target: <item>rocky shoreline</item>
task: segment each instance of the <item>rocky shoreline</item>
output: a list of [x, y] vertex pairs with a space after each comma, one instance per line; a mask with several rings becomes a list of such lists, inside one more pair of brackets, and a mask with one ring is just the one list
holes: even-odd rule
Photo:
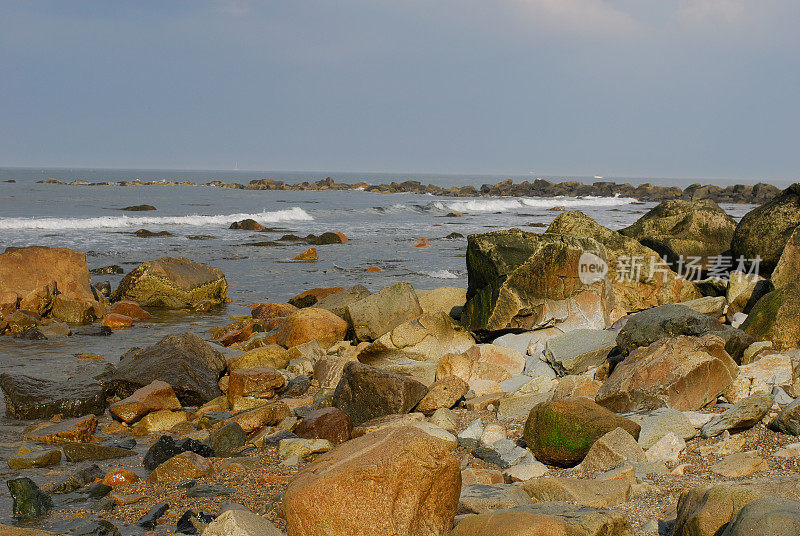
[[[36, 378], [17, 373], [0, 374], [7, 416], [20, 425], [6, 474], [16, 526], [0, 525], [0, 533], [16, 536], [200, 534], [204, 536], [441, 535], [691, 536], [798, 535], [800, 529], [800, 183], [772, 196], [737, 223], [711, 199], [669, 199], [621, 231], [607, 229], [579, 211], [562, 212], [541, 235], [514, 229], [470, 235], [467, 242], [468, 289], [445, 287], [423, 292], [402, 281], [372, 293], [364, 286], [302, 289], [287, 303], [259, 303], [205, 334], [177, 333], [127, 351], [117, 363], [93, 358], [83, 376]], [[215, 311], [227, 305], [228, 280], [220, 270], [178, 256], [142, 262], [114, 290], [94, 288], [84, 254], [66, 248], [9, 248], [0, 255], [0, 335], [36, 340], [68, 336], [75, 326], [92, 324], [109, 336], [122, 329], [144, 329], [153, 311]], [[305, 238], [348, 247], [341, 232]], [[632, 258], [659, 270], [630, 270]], [[253, 229], [259, 222], [242, 221], [232, 228]], [[683, 260], [694, 259], [691, 273]]]
[[599, 181], [589, 185], [578, 181], [552, 182], [541, 178], [515, 183], [510, 179], [491, 185], [486, 183], [479, 188], [472, 186], [461, 186], [443, 187], [412, 180], [396, 183], [374, 185], [364, 182], [358, 182], [353, 184], [337, 183], [329, 177], [322, 180], [289, 184], [279, 180], [269, 179], [252, 180], [248, 184], [228, 183], [217, 180], [200, 185], [191, 181], [145, 181], [141, 180], [109, 182], [105, 181], [91, 182], [79, 179], [67, 182], [51, 178], [38, 183], [80, 186], [205, 186], [249, 190], [297, 191], [355, 190], [377, 193], [407, 193], [426, 194], [448, 197], [579, 197], [588, 196], [611, 197], [631, 197], [643, 202], [658, 202], [677, 199], [690, 201], [707, 199], [719, 203], [763, 204], [777, 195], [780, 191], [777, 187], [762, 182], [754, 185], [741, 184], [724, 186], [693, 184], [683, 189], [677, 187], [657, 186], [647, 183], [635, 186], [628, 183], [618, 183], [607, 181]]

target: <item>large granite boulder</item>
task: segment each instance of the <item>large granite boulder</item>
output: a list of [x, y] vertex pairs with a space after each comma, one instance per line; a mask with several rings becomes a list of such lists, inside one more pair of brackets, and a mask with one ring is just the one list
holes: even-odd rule
[[789, 284], [800, 280], [800, 228], [795, 228], [786, 243], [775, 268], [771, 276], [770, 280], [774, 288], [780, 288]]
[[668, 262], [672, 264], [677, 263], [682, 258], [687, 261], [690, 257], [700, 257], [700, 265], [707, 267], [714, 265], [714, 258], [729, 250], [731, 241], [736, 225], [732, 217], [728, 215], [712, 200], [689, 201], [676, 199], [662, 202], [630, 226], [621, 230], [621, 234], [634, 238], [645, 246], [650, 248], [662, 256], [666, 256]]
[[800, 183], [795, 183], [780, 193], [777, 197], [747, 213], [737, 225], [731, 241], [731, 251], [735, 258], [742, 256], [746, 259], [760, 258], [760, 275], [765, 276], [770, 275], [776, 266], [791, 235], [800, 223]]
[[[581, 327], [603, 329], [609, 324], [613, 298], [610, 280], [602, 268], [607, 266], [607, 258], [604, 247], [592, 238], [555, 234], [538, 234], [511, 229], [469, 236], [467, 252], [468, 283], [467, 300], [461, 321], [471, 331], [487, 335], [495, 332], [531, 330], [555, 324], [570, 329]], [[600, 268], [594, 272], [588, 272], [592, 268]]]
[[690, 336], [697, 337], [712, 333], [723, 339], [726, 351], [738, 362], [746, 349], [755, 339], [741, 330], [719, 323], [717, 320], [681, 304], [669, 304], [642, 311], [630, 317], [617, 336], [616, 342], [622, 353], [626, 355], [638, 348], [647, 346], [661, 339], [680, 336]]
[[0, 294], [7, 292], [16, 294], [19, 299], [24, 299], [30, 294], [49, 285], [53, 286], [50, 291], [57, 290], [64, 298], [93, 301], [95, 297], [90, 286], [90, 275], [86, 262], [86, 254], [64, 248], [57, 248], [38, 246], [21, 248], [8, 247], [0, 256]]
[[741, 329], [758, 341], [771, 341], [774, 349], [779, 350], [800, 347], [800, 324], [797, 320], [800, 316], [800, 284], [793, 282], [770, 292], [759, 299], [752, 308]]
[[[594, 239], [605, 247], [609, 268], [609, 276], [612, 283], [614, 298], [614, 309], [623, 312], [632, 312], [654, 306], [691, 300], [702, 297], [700, 293], [692, 282], [678, 276], [673, 270], [668, 268], [650, 278], [650, 265], [661, 267], [663, 260], [661, 256], [635, 239], [604, 227], [588, 216], [578, 211], [569, 211], [561, 213], [544, 232], [586, 237]], [[638, 263], [640, 270], [633, 270], [634, 262]]]
[[126, 300], [133, 301], [143, 306], [157, 307], [169, 309], [196, 308], [201, 305], [219, 305], [227, 302], [227, 282], [222, 271], [213, 267], [181, 257], [163, 257], [140, 265], [125, 276], [112, 296], [113, 301]]
[[775, 536], [795, 536], [800, 534], [800, 502], [779, 498], [768, 497], [754, 500], [742, 508], [730, 522], [721, 536], [749, 536], [760, 534]]
[[365, 297], [346, 306], [344, 317], [352, 329], [357, 339], [361, 341], [372, 341], [387, 333], [401, 324], [420, 316], [423, 312], [413, 287], [409, 283], [401, 282], [389, 287], [385, 287], [378, 292]]
[[0, 375], [0, 386], [5, 396], [6, 416], [18, 419], [45, 419], [59, 414], [63, 417], [77, 417], [92, 413], [102, 415], [106, 407], [106, 396], [107, 386], [93, 377], [81, 377], [64, 380], [31, 377], [25, 375], [4, 373]]
[[422, 430], [412, 427], [402, 426], [377, 431], [349, 441], [321, 456], [298, 473], [286, 489], [283, 506], [288, 532], [291, 536], [325, 536], [333, 534], [355, 536], [444, 536], [449, 534], [458, 505], [461, 487], [461, 475], [458, 460], [438, 442]]
[[800, 397], [799, 397], [789, 404], [770, 422], [768, 426], [771, 430], [789, 435], [800, 436]]
[[369, 296], [371, 293], [367, 288], [362, 285], [356, 285], [348, 289], [332, 294], [321, 299], [314, 305], [314, 307], [328, 310], [340, 317], [344, 318], [347, 306]]
[[536, 458], [541, 462], [562, 467], [570, 467], [579, 464], [585, 457], [595, 442], [609, 432], [621, 427], [637, 440], [641, 427], [631, 420], [614, 413], [586, 398], [579, 397], [569, 399], [540, 403], [532, 409], [525, 424], [524, 431], [525, 442]]
[[315, 340], [321, 345], [326, 348], [345, 339], [348, 327], [347, 322], [330, 311], [314, 307], [308, 307], [299, 310], [287, 317], [285, 321], [276, 329], [276, 342], [287, 349]]
[[113, 375], [113, 385], [117, 395], [124, 398], [130, 396], [138, 389], [158, 380], [164, 381], [171, 386], [181, 403], [186, 406], [199, 406], [222, 394], [218, 384], [219, 379], [226, 367], [226, 361], [223, 355], [193, 333], [166, 336], [155, 345], [144, 349], [133, 349], [124, 355]]
[[597, 403], [615, 412], [648, 411], [664, 406], [683, 411], [697, 410], [714, 400], [731, 386], [738, 373], [737, 365], [725, 350], [722, 339], [710, 334], [702, 337], [691, 337], [683, 336], [660, 340], [647, 347], [637, 349], [615, 367], [609, 378], [602, 385], [596, 397]]

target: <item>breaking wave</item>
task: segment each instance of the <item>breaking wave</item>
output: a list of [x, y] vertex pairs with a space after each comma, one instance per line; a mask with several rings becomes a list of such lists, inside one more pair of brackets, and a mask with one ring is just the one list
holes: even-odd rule
[[558, 206], [563, 206], [567, 208], [592, 207], [611, 207], [631, 204], [637, 202], [636, 198], [624, 197], [616, 197], [587, 196], [585, 197], [520, 198], [476, 199], [450, 201], [438, 201], [432, 204], [435, 208], [445, 211], [472, 212], [504, 212], [527, 208], [538, 208], [547, 209]]

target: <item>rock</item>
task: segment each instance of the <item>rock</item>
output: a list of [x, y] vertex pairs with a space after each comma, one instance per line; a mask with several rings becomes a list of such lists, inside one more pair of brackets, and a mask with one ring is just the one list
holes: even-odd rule
[[117, 468], [110, 471], [102, 478], [102, 483], [113, 488], [128, 486], [138, 481], [139, 477], [134, 473], [127, 469]]
[[451, 409], [440, 408], [433, 412], [429, 419], [429, 422], [455, 435], [458, 425], [458, 416]]
[[134, 350], [124, 355], [114, 373], [112, 381], [117, 394], [123, 397], [131, 396], [135, 390], [148, 385], [156, 380], [164, 381], [171, 386], [180, 402], [187, 406], [198, 406], [222, 394], [218, 384], [219, 377], [226, 367], [226, 361], [220, 352], [192, 333], [166, 336], [155, 345], [141, 350]]
[[290, 459], [295, 458], [300, 459], [305, 458], [313, 454], [318, 454], [327, 452], [333, 449], [333, 444], [329, 441], [325, 439], [305, 439], [296, 437], [294, 438], [288, 438], [280, 440], [278, 447], [279, 456], [284, 459]]
[[283, 508], [289, 534], [296, 536], [312, 536], [329, 534], [368, 535], [376, 536], [406, 534], [448, 535], [458, 503], [461, 485], [461, 476], [458, 460], [422, 431], [405, 426], [376, 432], [350, 441], [322, 456], [298, 473], [286, 489]]
[[795, 228], [792, 232], [784, 248], [770, 279], [774, 288], [780, 288], [800, 279], [800, 232]]
[[559, 375], [580, 374], [605, 362], [608, 356], [616, 346], [616, 333], [603, 330], [576, 329], [548, 340], [545, 345], [544, 356]]
[[487, 462], [498, 466], [503, 469], [523, 463], [531, 463], [535, 461], [529, 452], [512, 441], [508, 439], [500, 439], [490, 444], [479, 447], [472, 452], [473, 456]]
[[502, 473], [507, 480], [511, 482], [525, 482], [534, 478], [540, 477], [547, 473], [548, 469], [544, 464], [534, 459], [533, 461], [527, 460], [515, 465], [504, 469]]
[[340, 291], [319, 299], [314, 305], [315, 307], [327, 310], [344, 319], [347, 306], [369, 296], [371, 293], [367, 288], [362, 285], [356, 285], [348, 289]]
[[378, 292], [348, 305], [345, 310], [345, 318], [350, 326], [354, 331], [356, 338], [361, 341], [373, 341], [405, 322], [412, 320], [423, 313], [416, 294], [410, 284], [402, 282], [389, 287], [385, 287]]
[[97, 479], [102, 479], [104, 475], [103, 471], [96, 465], [92, 465], [79, 470], [66, 478], [51, 488], [50, 492], [54, 494], [62, 494], [71, 492], [81, 488]]
[[152, 231], [142, 228], [144, 229], [140, 229], [133, 233], [134, 236], [141, 238], [164, 237], [169, 237], [174, 235], [168, 231], [164, 230], [160, 231]]
[[707, 335], [699, 338], [683, 336], [658, 341], [645, 348], [637, 349], [617, 365], [596, 396], [597, 403], [613, 411], [623, 412], [651, 410], [664, 406], [679, 410], [696, 410], [713, 401], [730, 387], [738, 372], [736, 364], [725, 350], [722, 339], [714, 335]]
[[128, 424], [134, 423], [150, 412], [161, 410], [181, 410], [181, 405], [172, 388], [168, 383], [159, 380], [155, 380], [148, 385], [133, 392], [131, 396], [109, 405], [109, 412], [116, 418]]
[[7, 463], [9, 468], [16, 470], [45, 467], [59, 464], [61, 460], [61, 451], [57, 450], [38, 450], [28, 453], [15, 456], [8, 459]]
[[636, 462], [645, 461], [645, 452], [629, 432], [621, 428], [616, 428], [599, 438], [591, 447], [579, 467], [583, 471], [608, 471], [623, 462]]
[[503, 509], [508, 509], [531, 504], [531, 499], [520, 486], [499, 483], [501, 484], [470, 484], [462, 486], [457, 513], [462, 514], [480, 514]]
[[133, 319], [127, 316], [122, 315], [114, 313], [110, 313], [105, 315], [102, 321], [102, 325], [108, 327], [113, 330], [122, 329], [126, 329], [132, 327], [133, 323]]
[[480, 418], [478, 418], [458, 434], [457, 438], [461, 445], [467, 448], [474, 448], [478, 446], [484, 431], [484, 427]]
[[97, 302], [93, 300], [81, 300], [68, 298], [59, 294], [54, 297], [52, 304], [51, 316], [59, 320], [73, 324], [89, 324], [103, 316], [103, 307]]
[[466, 289], [455, 287], [440, 287], [432, 290], [417, 292], [420, 305], [424, 314], [430, 314], [442, 312], [454, 318], [460, 318], [461, 313], [466, 302]]
[[237, 422], [233, 421], [226, 424], [213, 432], [208, 438], [207, 443], [217, 457], [221, 457], [235, 452], [244, 445], [247, 439], [245, 433], [240, 425]]
[[511, 378], [511, 373], [503, 366], [493, 362], [479, 361], [483, 354], [478, 350], [472, 350], [461, 354], [448, 354], [442, 357], [437, 366], [436, 373], [437, 378], [441, 378], [452, 375], [460, 378], [471, 385], [477, 380], [488, 380], [498, 383], [498, 390], [503, 391], [499, 386], [499, 382], [506, 380]]
[[793, 232], [800, 222], [800, 186], [794, 184], [781, 192], [777, 197], [747, 213], [737, 225], [730, 244], [731, 252], [734, 258], [742, 256], [746, 259], [761, 258], [760, 267], [762, 275], [769, 275], [777, 265], [784, 248]]
[[547, 402], [535, 406], [531, 411], [524, 428], [524, 437], [527, 445], [539, 461], [552, 465], [564, 467], [574, 466], [582, 461], [596, 440], [619, 427], [623, 428], [636, 439], [640, 431], [640, 426], [632, 421], [615, 414], [587, 399], [576, 398], [566, 400]]
[[550, 402], [553, 398], [552, 393], [539, 393], [535, 394], [516, 394], [513, 396], [502, 398], [498, 401], [497, 416], [504, 419], [509, 419], [526, 418], [534, 407], [539, 404], [546, 402]]
[[105, 460], [122, 458], [138, 455], [135, 451], [129, 449], [112, 446], [102, 445], [95, 443], [68, 443], [61, 446], [66, 458], [69, 462], [79, 462], [87, 460]]
[[209, 457], [214, 455], [213, 450], [206, 444], [193, 439], [183, 439], [176, 442], [171, 436], [163, 435], [149, 448], [143, 459], [142, 465], [148, 470], [152, 471], [161, 464], [170, 459], [178, 454], [189, 451], [198, 454], [202, 457]]
[[448, 409], [452, 407], [466, 394], [469, 389], [469, 385], [459, 377], [450, 375], [443, 377], [432, 384], [427, 393], [419, 403], [416, 408], [416, 410], [425, 414], [429, 415], [442, 408]]
[[292, 260], [297, 261], [314, 261], [318, 260], [318, 256], [316, 248], [312, 247], [292, 258]]
[[645, 453], [646, 460], [650, 462], [664, 462], [677, 463], [680, 455], [686, 446], [685, 440], [674, 433], [670, 431], [665, 435], [658, 439]]
[[144, 435], [157, 432], [163, 432], [172, 430], [178, 425], [182, 423], [187, 422], [188, 418], [187, 412], [181, 411], [160, 410], [148, 414], [135, 424], [132, 428], [133, 432], [137, 434]]
[[214, 305], [225, 304], [227, 297], [227, 282], [223, 273], [218, 269], [180, 257], [164, 257], [159, 259], [143, 263], [125, 276], [112, 297], [113, 301], [129, 300], [144, 306], [172, 309], [194, 308], [205, 302]]
[[752, 363], [757, 360], [759, 354], [763, 351], [771, 348], [773, 344], [769, 341], [758, 341], [753, 343], [747, 348], [743, 354], [741, 365], [747, 365]]
[[287, 367], [291, 359], [290, 353], [287, 349], [275, 344], [271, 344], [261, 347], [255, 348], [228, 361], [228, 370], [232, 371], [240, 369], [247, 369], [263, 367], [268, 367], [274, 369], [283, 369]]
[[677, 337], [682, 335], [699, 337], [712, 333], [722, 338], [725, 343], [725, 349], [737, 363], [746, 348], [755, 341], [752, 337], [741, 331], [721, 324], [716, 320], [680, 304], [671, 304], [657, 307], [635, 314], [626, 323], [617, 336], [616, 342], [622, 352], [626, 355], [638, 348], [648, 346], [661, 339]]
[[709, 467], [711, 472], [725, 478], [737, 478], [749, 476], [757, 472], [770, 469], [768, 465], [755, 451], [749, 451], [730, 454], [721, 461]]
[[769, 423], [768, 428], [778, 432], [791, 435], [800, 436], [800, 396], [795, 401], [788, 405]]
[[298, 308], [303, 308], [315, 306], [316, 303], [330, 296], [335, 295], [344, 291], [344, 287], [330, 287], [328, 288], [314, 288], [307, 290], [288, 300], [288, 303]]
[[267, 229], [256, 221], [250, 218], [235, 222], [230, 225], [229, 229], [237, 230], [258, 231], [266, 231]]
[[727, 318], [732, 321], [734, 315], [738, 313], [749, 313], [756, 302], [765, 294], [772, 290], [771, 282], [767, 281], [755, 274], [747, 274], [739, 270], [736, 270], [730, 273], [728, 287], [726, 294], [726, 300], [728, 301]]
[[499, 510], [479, 515], [466, 516], [455, 528], [449, 536], [483, 536], [487, 535], [506, 536], [554, 536], [558, 535], [573, 536], [633, 536], [633, 531], [621, 513], [614, 513], [607, 511], [571, 505], [560, 503], [546, 503], [508, 510]]
[[712, 420], [702, 427], [700, 434], [703, 438], [709, 438], [718, 436], [727, 430], [731, 433], [742, 431], [751, 428], [761, 421], [770, 410], [774, 403], [774, 397], [770, 394], [768, 395], [754, 395], [740, 402]]
[[169, 504], [165, 503], [158, 503], [151, 508], [146, 515], [139, 519], [137, 525], [146, 529], [154, 529], [158, 523], [158, 519], [164, 515], [169, 509]]
[[29, 478], [25, 477], [21, 477], [5, 481], [8, 487], [13, 500], [13, 517], [19, 521], [27, 520], [42, 516], [53, 508], [53, 502], [49, 495], [41, 491], [35, 483]]
[[[549, 226], [546, 233], [558, 233], [591, 238], [601, 243], [605, 248], [608, 259], [609, 273], [614, 295], [614, 308], [624, 312], [631, 312], [669, 303], [681, 302], [699, 298], [700, 294], [692, 282], [679, 276], [672, 269], [668, 268], [656, 277], [650, 277], [649, 270], [651, 263], [663, 264], [663, 258], [655, 251], [641, 244], [635, 239], [602, 226], [586, 215], [577, 211], [568, 211], [559, 215]], [[637, 271], [630, 269], [635, 258], [644, 269]]]
[[344, 368], [342, 377], [334, 392], [333, 405], [346, 413], [350, 417], [352, 424], [356, 426], [374, 418], [392, 414], [408, 413], [420, 402], [427, 392], [427, 388], [421, 383], [413, 379], [390, 373], [356, 362], [350, 362]]
[[499, 470], [491, 469], [481, 469], [470, 467], [461, 471], [462, 489], [469, 484], [483, 484], [487, 485], [498, 484], [504, 484], [504, 479], [503, 475]]
[[66, 299], [95, 301], [90, 284], [90, 277], [85, 254], [65, 248], [55, 248], [39, 246], [21, 248], [8, 247], [0, 256], [0, 294], [13, 293], [19, 298], [26, 298], [30, 293], [49, 285], [51, 292], [57, 289], [61, 296]]
[[220, 515], [206, 527], [201, 536], [281, 536], [283, 533], [279, 530], [267, 519], [259, 515], [246, 510], [236, 509], [232, 509], [226, 511]]
[[358, 355], [361, 362], [377, 364], [384, 360], [408, 359], [425, 362], [437, 362], [447, 353], [462, 353], [473, 347], [475, 343], [471, 335], [444, 312], [424, 314], [413, 320], [403, 323], [378, 338]]
[[424, 421], [424, 415], [416, 412], [408, 414], [396, 414], [379, 417], [372, 419], [353, 428], [352, 437], [355, 438], [384, 429], [393, 428], [404, 426], [411, 426]]
[[126, 211], [153, 211], [157, 210], [156, 207], [155, 207], [151, 205], [144, 204], [140, 205], [130, 206], [123, 208], [119, 210]]
[[332, 407], [313, 410], [308, 413], [298, 424], [295, 428], [295, 432], [298, 437], [308, 439], [325, 439], [331, 442], [332, 444], [337, 445], [349, 440], [352, 434], [353, 427], [349, 417], [342, 410]]
[[486, 425], [480, 439], [480, 445], [490, 445], [496, 441], [503, 439], [507, 439], [507, 430], [502, 424], [496, 423], [491, 423]]
[[545, 502], [554, 501], [575, 503], [581, 506], [600, 507], [614, 506], [628, 501], [630, 496], [631, 484], [622, 480], [615, 480], [601, 481], [590, 479], [578, 479], [559, 477], [542, 477], [526, 481], [522, 487], [534, 502]]
[[800, 283], [790, 283], [785, 286], [772, 291], [760, 298], [752, 308], [747, 318], [740, 328], [755, 339], [760, 341], [764, 340], [771, 341], [774, 349], [780, 350], [800, 347], [800, 325], [795, 320], [800, 314]]
[[91, 441], [98, 422], [95, 415], [91, 414], [83, 417], [61, 421], [55, 424], [43, 426], [32, 431], [26, 434], [26, 439], [45, 443], [59, 443]]
[[308, 307], [291, 314], [278, 328], [276, 335], [276, 340], [279, 345], [288, 348], [303, 344], [312, 340], [317, 340], [323, 347], [329, 347], [338, 342], [344, 340], [347, 330], [347, 323], [342, 319], [329, 311], [312, 307]]
[[163, 462], [154, 469], [146, 481], [153, 483], [170, 482], [177, 483], [210, 475], [214, 472], [210, 461], [204, 457], [189, 451], [176, 455]]
[[739, 374], [729, 389], [725, 390], [725, 396], [729, 402], [736, 404], [754, 395], [761, 394], [771, 394], [775, 387], [792, 384], [792, 362], [788, 356], [773, 354], [764, 357], [753, 363], [739, 367]]
[[[670, 408], [664, 407], [642, 414], [632, 414], [627, 417], [641, 426], [638, 442], [641, 447], [646, 450], [653, 446], [659, 439], [671, 433], [684, 440], [691, 439], [697, 435], [695, 426], [685, 413]], [[707, 422], [705, 418], [703, 423]], [[713, 416], [709, 415], [709, 419]]]
[[696, 312], [715, 318], [719, 318], [724, 315], [726, 306], [726, 298], [723, 296], [716, 297], [708, 296], [704, 297], [682, 302], [679, 304], [691, 309]]
[[285, 377], [276, 370], [269, 367], [254, 367], [256, 368], [236, 369], [230, 371], [227, 396], [229, 404], [233, 404], [237, 398], [244, 397], [264, 398], [265, 399], [274, 398], [277, 391], [285, 385]]
[[16, 374], [2, 373], [0, 377], [0, 387], [4, 393], [7, 417], [19, 419], [44, 419], [59, 414], [63, 417], [75, 417], [93, 413], [100, 415], [104, 412], [106, 404], [105, 390], [102, 384], [91, 377], [79, 377], [66, 380], [45, 379]]
[[607, 275], [584, 285], [579, 276], [579, 261], [582, 257], [593, 260], [591, 265], [604, 266], [607, 259], [604, 247], [593, 239], [564, 235], [527, 233], [517, 229], [468, 236], [467, 263], [469, 282], [462, 322], [471, 331], [486, 334], [499, 331], [530, 330], [554, 324], [567, 326], [603, 329], [608, 325], [612, 299], [612, 290]]
[[553, 400], [562, 400], [567, 398], [580, 397], [588, 398], [594, 400], [603, 383], [583, 375], [571, 375], [562, 377], [557, 384], [553, 396]]
[[774, 454], [774, 457], [788, 459], [800, 458], [800, 443], [793, 443], [786, 446], [785, 448], [777, 450]]
[[245, 434], [252, 434], [268, 426], [273, 426], [277, 425], [284, 419], [291, 415], [291, 409], [283, 402], [279, 401], [277, 402], [270, 402], [255, 408], [237, 413], [232, 419], [241, 427]]
[[800, 534], [800, 502], [777, 498], [764, 498], [754, 500], [743, 507], [729, 523], [722, 536], [744, 536], [758, 534], [768, 534], [772, 536], [792, 536]]

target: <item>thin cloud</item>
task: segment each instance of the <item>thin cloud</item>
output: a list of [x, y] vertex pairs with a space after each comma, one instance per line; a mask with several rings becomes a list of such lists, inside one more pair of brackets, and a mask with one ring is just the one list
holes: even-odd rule
[[721, 23], [731, 24], [736, 23], [741, 20], [745, 10], [744, 0], [681, 0], [676, 16], [680, 22], [691, 25], [706, 24], [716, 24]]
[[513, 0], [520, 10], [535, 21], [562, 31], [593, 35], [620, 35], [637, 34], [643, 30], [643, 25], [628, 13], [614, 7], [604, 0]]

